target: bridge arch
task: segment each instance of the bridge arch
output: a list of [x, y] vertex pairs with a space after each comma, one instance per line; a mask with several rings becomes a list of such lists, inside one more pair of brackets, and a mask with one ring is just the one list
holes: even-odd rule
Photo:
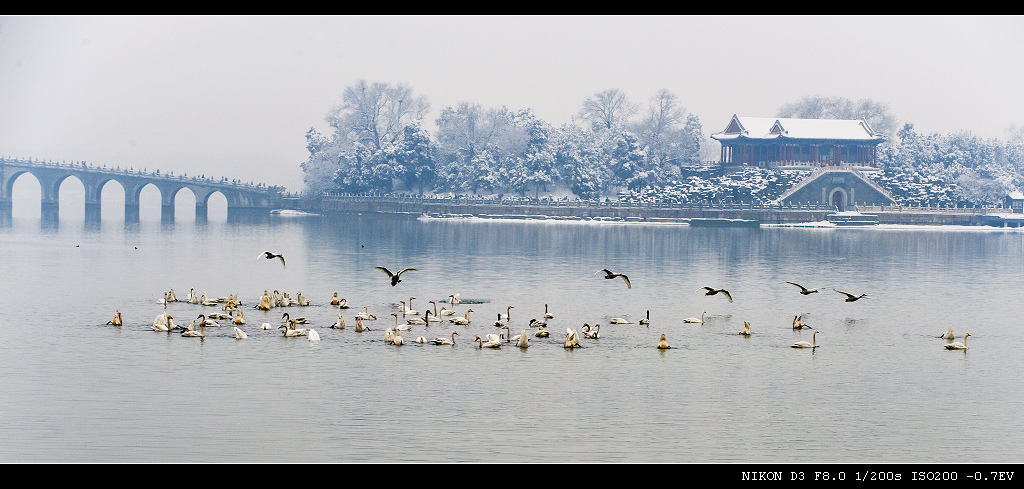
[[[4, 176], [0, 190], [0, 194], [7, 198], [3, 201], [5, 205], [4, 214], [13, 218], [15, 205], [19, 208], [17, 214], [26, 217], [35, 219], [40, 217], [40, 206], [37, 202], [41, 202], [42, 190], [42, 185], [37, 176], [32, 171], [17, 171]], [[28, 209], [21, 208], [29, 202], [33, 202]]]
[[161, 221], [173, 221], [176, 197], [183, 188], [188, 188], [195, 198], [195, 215], [199, 221], [207, 220], [212, 195], [219, 206], [226, 207], [228, 217], [257, 218], [269, 216], [270, 210], [281, 202], [281, 188], [242, 183], [237, 180], [200, 178], [130, 169], [99, 167], [82, 163], [60, 163], [0, 158], [0, 222], [9, 222], [12, 217], [12, 196], [14, 183], [22, 174], [31, 173], [40, 186], [40, 217], [45, 220], [59, 220], [59, 206], [61, 187], [68, 177], [74, 176], [83, 186], [86, 220], [100, 220], [104, 189], [116, 192], [108, 183], [115, 180], [121, 186], [124, 197], [124, 218], [126, 222], [138, 222], [140, 212], [140, 199], [145, 189], [153, 185], [160, 193]]

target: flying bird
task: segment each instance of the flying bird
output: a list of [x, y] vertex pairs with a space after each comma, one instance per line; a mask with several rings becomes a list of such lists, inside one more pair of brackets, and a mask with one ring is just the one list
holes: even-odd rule
[[385, 267], [377, 266], [376, 269], [380, 270], [391, 278], [391, 284], [394, 288], [400, 281], [400, 276], [404, 273], [410, 271], [419, 271], [414, 268], [409, 268], [402, 270], [397, 273], [393, 273]]
[[606, 269], [602, 269], [595, 273], [595, 274], [603, 272], [605, 273], [605, 279], [609, 279], [620, 278], [627, 284], [627, 288], [631, 288], [631, 284], [628, 277], [624, 274], [611, 272], [610, 270]]
[[281, 260], [282, 266], [286, 268], [285, 260], [284, 256], [280, 254], [276, 254], [269, 251], [265, 251], [263, 255], [260, 256], [267, 259], [272, 259], [277, 258]]
[[723, 289], [714, 289], [714, 288], [706, 286], [696, 290], [706, 290], [705, 296], [710, 296], [722, 293], [728, 300], [730, 303], [734, 302], [730, 294], [727, 290]]
[[791, 284], [801, 289], [800, 292], [803, 295], [807, 295], [818, 292], [822, 289], [820, 288], [812, 289], [808, 289], [801, 285], [793, 282], [787, 282], [785, 283]]
[[846, 296], [845, 302], [853, 302], [858, 300], [862, 298], [867, 298], [866, 294], [862, 294], [858, 296], [855, 296], [851, 294], [833, 289], [835, 291]]

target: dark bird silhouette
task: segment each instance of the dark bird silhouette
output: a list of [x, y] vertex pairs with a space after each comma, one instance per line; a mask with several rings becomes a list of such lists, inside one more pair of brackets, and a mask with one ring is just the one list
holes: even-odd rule
[[704, 290], [706, 291], [705, 295], [710, 296], [722, 293], [728, 300], [731, 304], [733, 301], [731, 295], [727, 290], [723, 289], [714, 289], [714, 288], [706, 286], [696, 290]]
[[631, 288], [631, 284], [629, 279], [626, 275], [618, 273], [614, 273], [607, 269], [603, 269], [594, 273], [596, 274], [602, 272], [606, 274], [604, 278], [607, 279], [621, 278], [627, 284], [627, 288]]
[[793, 282], [786, 282], [786, 283], [794, 285], [800, 288], [800, 293], [803, 295], [808, 295], [812, 293], [816, 293], [820, 291], [822, 289], [820, 288], [812, 289], [808, 289], [801, 285]]
[[280, 254], [276, 254], [269, 251], [265, 251], [263, 255], [260, 256], [267, 259], [272, 259], [276, 258], [280, 259], [281, 262], [284, 268], [286, 268], [286, 265], [284, 256]]
[[385, 267], [377, 266], [376, 269], [380, 270], [391, 278], [391, 284], [394, 288], [400, 281], [401, 283], [400, 276], [404, 273], [410, 271], [419, 271], [414, 268], [409, 268], [402, 270], [397, 273], [393, 273]]
[[858, 300], [862, 298], [867, 298], [866, 294], [862, 294], [858, 296], [855, 296], [851, 294], [833, 289], [837, 292], [846, 296], [845, 302], [853, 302]]

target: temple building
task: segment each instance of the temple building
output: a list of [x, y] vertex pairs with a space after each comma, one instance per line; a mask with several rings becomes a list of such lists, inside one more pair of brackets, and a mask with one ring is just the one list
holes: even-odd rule
[[710, 136], [722, 144], [720, 162], [723, 166], [794, 167], [817, 167], [830, 166], [875, 167], [877, 145], [885, 141], [885, 137], [874, 132], [864, 120], [804, 119], [746, 117], [734, 115], [725, 130]]

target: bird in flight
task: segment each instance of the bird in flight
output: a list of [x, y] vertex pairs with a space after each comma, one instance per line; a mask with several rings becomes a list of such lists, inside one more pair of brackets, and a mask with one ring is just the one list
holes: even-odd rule
[[627, 288], [631, 288], [631, 284], [628, 277], [623, 274], [611, 272], [610, 270], [606, 269], [602, 269], [595, 273], [595, 274], [603, 272], [605, 273], [605, 279], [612, 279], [620, 277], [627, 284]]
[[855, 296], [851, 294], [833, 289], [837, 292], [846, 296], [845, 302], [853, 302], [858, 300], [862, 298], [867, 298], [866, 294], [862, 294], [858, 296]]
[[710, 296], [715, 295], [721, 292], [728, 300], [732, 304], [733, 300], [730, 294], [727, 290], [723, 289], [714, 289], [714, 288], [706, 286], [696, 290], [706, 290], [705, 295]]
[[272, 259], [277, 258], [281, 260], [282, 266], [286, 268], [285, 260], [284, 256], [280, 254], [276, 254], [269, 251], [265, 251], [263, 255], [260, 256], [267, 259]]
[[793, 282], [786, 282], [786, 283], [794, 285], [800, 288], [800, 293], [803, 295], [808, 295], [812, 293], [816, 293], [820, 291], [822, 289], [820, 288], [812, 289], [808, 289], [803, 286]]
[[376, 269], [380, 270], [391, 278], [391, 284], [394, 288], [400, 281], [400, 276], [404, 273], [410, 271], [419, 271], [414, 268], [407, 268], [396, 273], [392, 273], [391, 271], [384, 267], [378, 266]]

